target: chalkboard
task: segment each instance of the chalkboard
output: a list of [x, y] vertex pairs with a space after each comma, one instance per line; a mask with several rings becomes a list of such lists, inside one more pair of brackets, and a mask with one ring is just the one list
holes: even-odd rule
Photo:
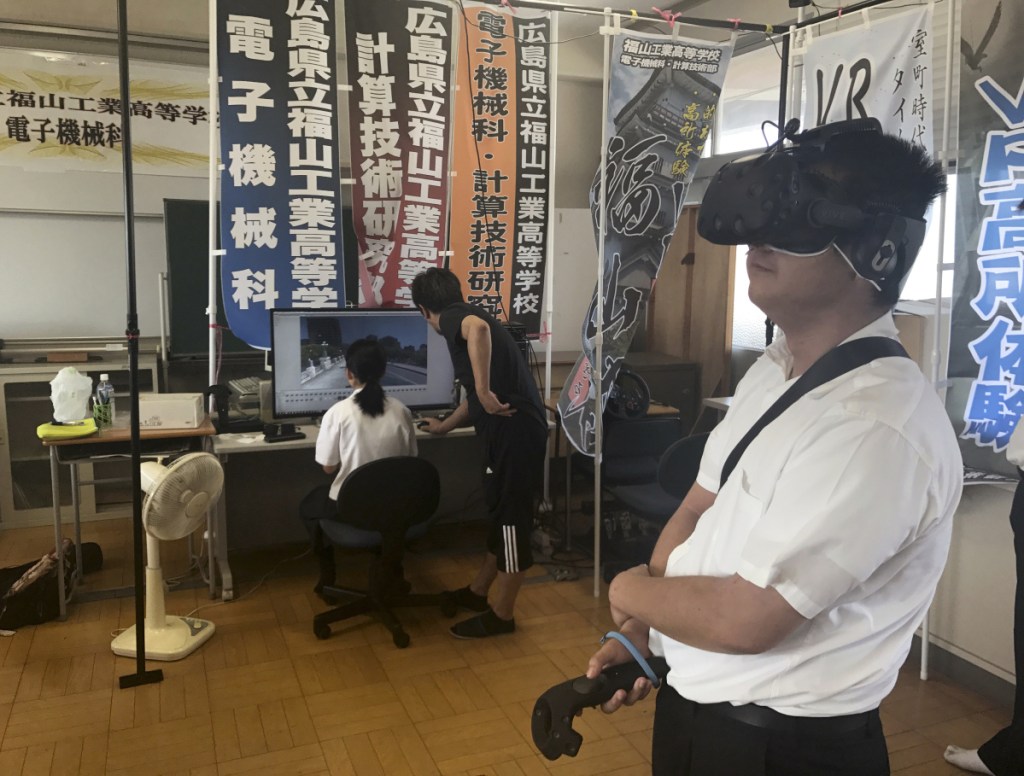
[[[208, 202], [201, 200], [183, 200], [165, 199], [164, 204], [164, 218], [167, 252], [169, 323], [170, 342], [168, 347], [171, 357], [207, 356], [209, 352], [208, 331]], [[222, 353], [256, 351], [225, 328], [223, 332]], [[222, 301], [219, 273], [217, 278], [218, 322], [226, 327]]]
[[[205, 200], [164, 199], [164, 220], [166, 236], [170, 331], [169, 351], [173, 357], [206, 356], [209, 350], [207, 320], [208, 292], [208, 204]], [[351, 218], [351, 208], [343, 207], [341, 224], [346, 294], [345, 305], [356, 305], [358, 300], [357, 249]], [[257, 351], [225, 329], [223, 333], [223, 353]], [[218, 322], [225, 326], [220, 278], [217, 274]]]

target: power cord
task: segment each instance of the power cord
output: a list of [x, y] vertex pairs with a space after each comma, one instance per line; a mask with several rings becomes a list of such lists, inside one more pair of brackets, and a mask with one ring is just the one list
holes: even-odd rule
[[254, 593], [265, 583], [267, 579], [279, 569], [284, 564], [300, 560], [308, 556], [312, 555], [312, 548], [307, 548], [306, 550], [295, 556], [283, 559], [279, 562], [265, 574], [258, 581], [252, 588], [231, 601], [220, 601], [198, 606], [183, 617], [191, 617], [200, 611], [245, 599]]

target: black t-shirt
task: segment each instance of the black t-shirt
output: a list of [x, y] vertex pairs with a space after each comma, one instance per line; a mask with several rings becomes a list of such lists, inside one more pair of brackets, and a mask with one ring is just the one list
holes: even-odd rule
[[545, 423], [545, 415], [539, 392], [521, 351], [512, 337], [502, 324], [481, 307], [466, 303], [457, 303], [444, 308], [439, 317], [440, 332], [446, 339], [453, 364], [455, 377], [466, 389], [468, 398], [469, 418], [475, 425], [485, 414], [475, 391], [475, 382], [468, 350], [468, 344], [461, 334], [462, 323], [467, 316], [477, 316], [489, 325], [491, 344], [490, 387], [502, 403], [508, 403], [517, 410], [517, 414], [525, 413]]

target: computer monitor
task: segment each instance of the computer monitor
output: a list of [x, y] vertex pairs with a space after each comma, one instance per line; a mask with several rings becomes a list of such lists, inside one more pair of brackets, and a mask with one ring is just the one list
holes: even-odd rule
[[273, 413], [278, 418], [313, 416], [323, 413], [338, 401], [350, 395], [353, 390], [347, 379], [344, 355], [348, 347], [358, 339], [377, 338], [387, 354], [388, 366], [382, 384], [387, 395], [393, 396], [412, 409], [450, 408], [454, 402], [454, 379], [452, 365], [445, 341], [416, 310], [314, 309], [276, 309], [271, 311], [271, 350]]

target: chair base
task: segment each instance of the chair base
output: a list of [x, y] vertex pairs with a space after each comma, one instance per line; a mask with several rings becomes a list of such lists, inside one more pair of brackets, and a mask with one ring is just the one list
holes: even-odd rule
[[331, 634], [330, 624], [362, 615], [371, 616], [385, 626], [391, 633], [393, 642], [397, 648], [404, 648], [409, 645], [410, 639], [392, 609], [402, 607], [427, 606], [438, 606], [446, 616], [452, 616], [455, 612], [451, 610], [450, 601], [441, 594], [414, 594], [406, 592], [387, 596], [376, 600], [369, 592], [334, 586], [324, 586], [321, 596], [335, 598], [356, 596], [355, 600], [340, 605], [314, 616], [313, 623], [313, 633], [320, 640], [329, 638]]

